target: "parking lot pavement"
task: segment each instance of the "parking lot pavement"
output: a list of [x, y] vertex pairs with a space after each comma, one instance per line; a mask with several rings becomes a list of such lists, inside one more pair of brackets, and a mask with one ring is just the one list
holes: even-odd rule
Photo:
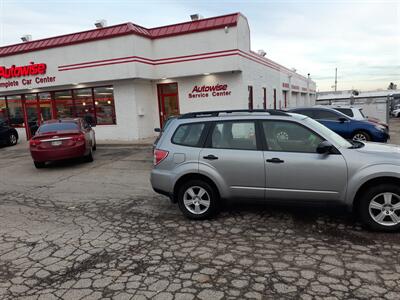
[[164, 198], [152, 192], [148, 181], [151, 164], [150, 149], [128, 147], [99, 147], [93, 163], [70, 162], [57, 164], [44, 169], [35, 170], [25, 146], [0, 149], [0, 298], [7, 299], [219, 299], [307, 299], [318, 298], [341, 299], [347, 298], [400, 299], [400, 235], [369, 232], [361, 228], [351, 215], [341, 209], [285, 207], [258, 204], [246, 205], [242, 204], [228, 207], [214, 220], [196, 222], [185, 219], [174, 205]]
[[391, 143], [395, 144], [400, 145], [400, 118], [391, 118], [389, 122], [390, 134], [391, 137], [390, 142]]

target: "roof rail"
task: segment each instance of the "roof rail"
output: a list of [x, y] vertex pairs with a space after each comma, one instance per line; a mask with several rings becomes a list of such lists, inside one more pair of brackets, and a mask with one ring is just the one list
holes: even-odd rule
[[291, 116], [289, 114], [281, 110], [269, 109], [252, 109], [254, 110], [246, 109], [239, 109], [235, 110], [226, 110], [206, 111], [192, 112], [183, 114], [177, 118], [182, 119], [192, 118], [203, 117], [214, 117], [218, 116], [222, 113], [228, 114], [233, 113], [268, 113], [271, 115], [287, 116]]

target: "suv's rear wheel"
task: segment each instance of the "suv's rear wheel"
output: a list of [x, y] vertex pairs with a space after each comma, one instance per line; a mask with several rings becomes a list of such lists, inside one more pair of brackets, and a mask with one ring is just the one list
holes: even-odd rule
[[374, 230], [386, 231], [390, 232], [400, 230], [400, 187], [393, 184], [382, 184], [368, 188], [361, 197], [361, 202], [359, 207], [359, 211], [362, 221], [369, 227]]
[[214, 188], [209, 184], [202, 180], [190, 180], [183, 184], [180, 188], [178, 194], [178, 204], [180, 209], [186, 217], [197, 220], [210, 218], [212, 216], [217, 212], [218, 206], [218, 195]]
[[355, 132], [352, 138], [352, 140], [359, 141], [370, 141], [371, 139], [370, 135], [367, 132], [363, 131], [359, 131]]

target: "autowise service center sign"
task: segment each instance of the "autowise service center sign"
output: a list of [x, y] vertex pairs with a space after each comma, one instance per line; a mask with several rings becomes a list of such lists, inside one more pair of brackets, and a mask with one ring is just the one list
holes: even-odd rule
[[227, 96], [231, 95], [231, 91], [229, 89], [227, 84], [218, 84], [214, 85], [203, 85], [201, 86], [195, 85], [191, 91], [188, 95], [188, 99], [201, 98], [216, 97]]
[[13, 65], [10, 67], [0, 66], [0, 88], [6, 88], [24, 86], [29, 86], [33, 84], [43, 84], [57, 81], [55, 76], [42, 76], [46, 74], [47, 66], [45, 63], [37, 63], [31, 62], [27, 65], [19, 66]]

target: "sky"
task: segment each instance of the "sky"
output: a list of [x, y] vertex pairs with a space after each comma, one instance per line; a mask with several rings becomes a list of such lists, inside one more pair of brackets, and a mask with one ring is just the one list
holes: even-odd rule
[[336, 67], [338, 71], [338, 90], [353, 89], [364, 90], [386, 89], [390, 82], [394, 82], [400, 89], [400, 0], [306, 0], [264, 0], [232, 1], [218, 0], [159, 1], [149, 0], [144, 1], [134, 0], [52, 0], [0, 0], [0, 46], [19, 43], [21, 35], [30, 34], [36, 39], [85, 30], [94, 28], [94, 22], [99, 19], [106, 19], [109, 26], [129, 21], [145, 27], [154, 27], [181, 22], [189, 21], [191, 14], [198, 13], [205, 17], [209, 17], [236, 12], [240, 12], [248, 18], [251, 34], [251, 48], [255, 50], [262, 49], [266, 51], [267, 57], [304, 75], [310, 73], [319, 91], [328, 91], [333, 89]]

